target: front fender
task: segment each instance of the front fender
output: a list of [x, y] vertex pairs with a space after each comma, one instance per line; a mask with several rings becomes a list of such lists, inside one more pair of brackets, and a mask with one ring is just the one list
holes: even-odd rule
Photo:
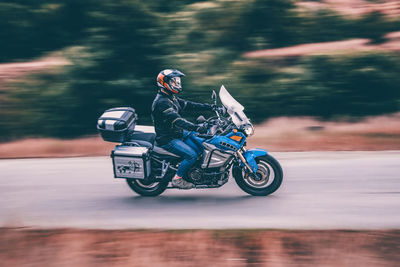
[[254, 172], [256, 172], [258, 168], [255, 158], [260, 157], [258, 156], [263, 156], [268, 154], [267, 150], [261, 149], [255, 148], [257, 149], [251, 149], [246, 151], [243, 155], [247, 162], [250, 166]]

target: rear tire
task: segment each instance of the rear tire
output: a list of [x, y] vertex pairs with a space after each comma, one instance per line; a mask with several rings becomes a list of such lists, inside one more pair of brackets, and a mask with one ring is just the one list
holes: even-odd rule
[[246, 174], [242, 168], [238, 166], [234, 166], [232, 173], [238, 186], [245, 192], [254, 196], [266, 196], [276, 191], [280, 186], [282, 182], [283, 178], [283, 172], [281, 167], [278, 161], [269, 155], [266, 155], [255, 158], [258, 165], [257, 176], [256, 178], [251, 177], [250, 175]]
[[157, 196], [163, 193], [166, 189], [168, 185], [169, 181], [151, 182], [146, 182], [145, 180], [141, 179], [126, 179], [126, 181], [128, 185], [133, 191], [142, 196]]

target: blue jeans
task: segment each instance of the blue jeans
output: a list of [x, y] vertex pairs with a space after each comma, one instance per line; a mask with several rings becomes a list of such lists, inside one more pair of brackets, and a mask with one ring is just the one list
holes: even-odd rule
[[189, 170], [193, 166], [196, 161], [198, 156], [202, 153], [203, 149], [201, 142], [202, 142], [202, 139], [197, 137], [192, 133], [185, 131], [182, 139], [174, 139], [165, 145], [161, 146], [166, 150], [180, 156], [184, 158], [179, 167], [176, 173], [177, 176], [183, 177]]

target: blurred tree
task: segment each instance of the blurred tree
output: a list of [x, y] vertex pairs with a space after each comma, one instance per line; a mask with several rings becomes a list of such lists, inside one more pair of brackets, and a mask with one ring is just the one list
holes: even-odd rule
[[86, 30], [89, 34], [84, 44], [88, 49], [90, 63], [85, 62], [80, 66], [72, 70], [69, 75], [75, 79], [70, 83], [68, 93], [76, 99], [75, 108], [69, 107], [69, 115], [66, 129], [71, 129], [70, 134], [81, 133], [93, 133], [93, 124], [102, 111], [115, 105], [132, 106], [138, 111], [143, 122], [149, 123], [151, 102], [156, 92], [155, 78], [162, 66], [159, 56], [163, 54], [162, 47], [159, 42], [163, 37], [158, 22], [159, 18], [148, 11], [140, 1], [100, 1], [90, 8], [90, 28]]
[[83, 36], [87, 23], [86, 19], [87, 9], [93, 1], [92, 0], [84, 1], [73, 0], [62, 2], [54, 0], [45, 0], [31, 1], [27, 0], [11, 1], [4, 0], [0, 4], [0, 40], [0, 62], [12, 61], [41, 56], [44, 53], [62, 48], [68, 45], [76, 44]]
[[[9, 92], [13, 111], [19, 116], [24, 115], [20, 126], [12, 127], [18, 135], [33, 135], [71, 137], [94, 132], [97, 117], [107, 108], [114, 106], [128, 105], [136, 108], [141, 115], [145, 118], [144, 122], [149, 123], [150, 106], [156, 92], [155, 77], [163, 66], [161, 56], [163, 55], [161, 43], [163, 37], [159, 24], [159, 18], [151, 13], [140, 1], [122, 1], [89, 1], [84, 3], [84, 15], [78, 18], [76, 24], [69, 25], [70, 30], [77, 36], [84, 33], [84, 37], [79, 38], [79, 46], [64, 53], [73, 64], [65, 68], [64, 73], [53, 75], [37, 75], [19, 82], [18, 89]], [[72, 1], [65, 5], [62, 20], [74, 21], [75, 17], [73, 10], [80, 9], [78, 1]], [[63, 22], [57, 30], [62, 33], [67, 22]], [[83, 21], [88, 24], [81, 30], [78, 24]], [[54, 25], [46, 28], [48, 33], [58, 26]], [[68, 35], [64, 35], [61, 39], [68, 39]], [[42, 34], [47, 31], [43, 29]]]
[[288, 46], [295, 44], [358, 38], [370, 38], [377, 42], [382, 42], [386, 33], [400, 30], [399, 18], [389, 19], [376, 12], [359, 18], [345, 17], [329, 10], [307, 11], [298, 9], [294, 0], [242, 0], [184, 1], [95, 0], [80, 1], [76, 0], [3, 0], [0, 5], [0, 62], [27, 60], [56, 51], [70, 61], [72, 65], [28, 77], [8, 86], [8, 90], [0, 91], [1, 116], [8, 119], [0, 122], [1, 136], [8, 139], [23, 136], [48, 136], [69, 137], [95, 133], [96, 118], [106, 109], [115, 106], [132, 106], [137, 109], [141, 123], [150, 123], [150, 106], [156, 92], [155, 77], [160, 70], [167, 68], [178, 68], [186, 73], [183, 97], [199, 101], [209, 101], [211, 89], [217, 89], [222, 82], [245, 107], [254, 122], [273, 116], [290, 115], [313, 115], [331, 118], [344, 115], [359, 116], [399, 111], [399, 55], [389, 53], [324, 56], [269, 60], [242, 58], [243, 53], [253, 50]]
[[[372, 54], [363, 54], [335, 56], [314, 56], [302, 59], [290, 67], [289, 72], [283, 68], [272, 71], [269, 62], [262, 63], [252, 62], [245, 64], [246, 70], [240, 69], [236, 71], [241, 74], [236, 85], [242, 86], [246, 85], [249, 89], [242, 93], [242, 101], [250, 103], [245, 106], [251, 116], [257, 121], [261, 118], [285, 115], [309, 115], [318, 116], [326, 119], [330, 119], [340, 116], [364, 116], [395, 112], [400, 109], [400, 78], [398, 74], [400, 70], [400, 58], [397, 54], [385, 53], [374, 53]], [[265, 80], [255, 78], [257, 73], [268, 73], [273, 73]], [[248, 68], [249, 65], [257, 66], [257, 68]]]
[[[299, 19], [294, 11], [295, 6], [293, 0], [255, 0], [243, 17], [243, 30], [246, 34], [248, 38], [259, 36], [260, 37], [265, 38], [265, 42], [269, 48], [287, 46], [296, 42], [296, 35], [294, 34], [296, 30], [296, 25], [298, 25]], [[251, 43], [247, 45], [251, 48]]]
[[364, 54], [366, 55], [341, 57], [316, 57], [311, 59], [310, 64], [310, 68], [313, 73], [313, 81], [324, 81], [323, 84], [327, 89], [326, 94], [316, 95], [314, 103], [315, 107], [314, 115], [328, 117], [351, 114], [355, 116], [375, 115], [384, 113], [395, 112], [400, 108], [399, 104], [400, 94], [400, 78], [398, 74], [400, 70], [399, 57], [391, 54]]

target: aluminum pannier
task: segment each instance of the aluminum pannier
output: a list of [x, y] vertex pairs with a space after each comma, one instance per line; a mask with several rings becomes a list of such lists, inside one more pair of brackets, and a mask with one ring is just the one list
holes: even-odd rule
[[111, 156], [113, 161], [114, 175], [115, 178], [129, 178], [144, 179], [150, 176], [151, 172], [151, 169], [149, 148], [145, 147], [133, 146], [117, 145], [112, 152]]

